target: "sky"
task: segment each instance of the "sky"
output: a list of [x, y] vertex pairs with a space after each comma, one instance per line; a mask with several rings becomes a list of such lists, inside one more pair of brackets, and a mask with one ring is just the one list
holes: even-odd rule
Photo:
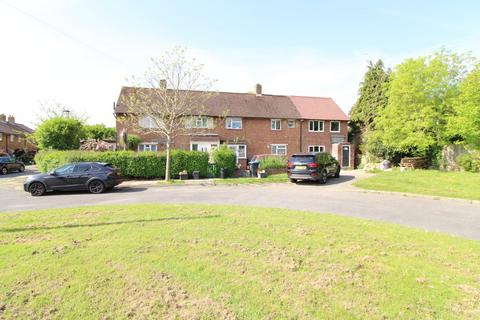
[[238, 92], [252, 91], [256, 83], [262, 84], [264, 93], [332, 97], [346, 113], [356, 100], [359, 86], [369, 60], [382, 59], [388, 67], [393, 67], [406, 58], [429, 54], [443, 47], [458, 52], [471, 52], [480, 58], [480, 1], [372, 1], [269, 1], [211, 1], [39, 0], [0, 0], [0, 113], [13, 114], [18, 122], [34, 126], [42, 105], [61, 103], [74, 113], [87, 115], [89, 124], [101, 123], [114, 126], [113, 106], [123, 85], [128, 85], [128, 77], [141, 75], [149, 64], [149, 60], [176, 46], [186, 47], [188, 55], [203, 63], [208, 76], [217, 80], [214, 90]]

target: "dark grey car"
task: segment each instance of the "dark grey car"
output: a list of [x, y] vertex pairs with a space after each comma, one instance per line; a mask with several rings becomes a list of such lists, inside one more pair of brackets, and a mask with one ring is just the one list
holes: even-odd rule
[[4, 175], [10, 172], [16, 171], [21, 172], [25, 171], [25, 167], [24, 163], [13, 158], [6, 156], [2, 156], [4, 157], [0, 157], [0, 173]]
[[289, 158], [287, 171], [290, 182], [296, 182], [299, 180], [305, 180], [318, 181], [324, 185], [327, 181], [328, 177], [339, 177], [341, 168], [339, 162], [334, 157], [327, 153], [323, 152], [317, 153], [304, 153], [294, 154]]
[[87, 190], [95, 194], [104, 192], [106, 190], [110, 189], [119, 184], [123, 181], [117, 169], [111, 165], [106, 163], [88, 162], [66, 164], [61, 167], [48, 173], [29, 176], [24, 183], [24, 190], [34, 196], [40, 196], [51, 191], [76, 191]]

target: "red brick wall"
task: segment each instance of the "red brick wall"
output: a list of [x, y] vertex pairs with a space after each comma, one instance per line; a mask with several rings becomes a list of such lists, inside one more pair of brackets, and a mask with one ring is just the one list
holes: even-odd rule
[[15, 135], [13, 137], [13, 143], [10, 139], [11, 134], [0, 133], [0, 134], [4, 138], [0, 142], [0, 152], [12, 152], [16, 149], [28, 149], [33, 147], [29, 142], [28, 144], [25, 138], [26, 137], [20, 137], [20, 142], [19, 140], [19, 136]]
[[[324, 145], [327, 152], [331, 152], [331, 142], [330, 121], [324, 121], [324, 132], [308, 132], [308, 120], [301, 121], [295, 119], [295, 128], [288, 128], [288, 119], [282, 119], [282, 123], [281, 130], [271, 130], [271, 119], [253, 118], [243, 118], [243, 127], [239, 130], [225, 128], [226, 120], [218, 117], [214, 122], [214, 129], [208, 129], [197, 130], [198, 134], [213, 133], [218, 134], [221, 142], [226, 141], [236, 141], [246, 142], [247, 146], [247, 158], [251, 158], [254, 154], [267, 154], [271, 153], [271, 144], [286, 144], [288, 155], [298, 152], [308, 152], [308, 145]], [[142, 132], [138, 127], [136, 123], [130, 125], [123, 121], [117, 121], [117, 141], [119, 141], [122, 130], [128, 126], [128, 134], [138, 134], [143, 142], [160, 141], [165, 140], [154, 134]], [[189, 151], [190, 145], [190, 137], [187, 135], [176, 137], [173, 146], [175, 148], [183, 148]], [[345, 136], [345, 141], [347, 140], [348, 128], [346, 121], [340, 121], [340, 132], [332, 134]], [[300, 150], [300, 134], [302, 131], [302, 150]], [[157, 149], [162, 150], [161, 145]], [[192, 134], [196, 131], [192, 129]]]

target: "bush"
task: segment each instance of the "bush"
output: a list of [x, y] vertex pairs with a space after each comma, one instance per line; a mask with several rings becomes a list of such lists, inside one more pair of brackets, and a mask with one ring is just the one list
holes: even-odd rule
[[136, 150], [138, 146], [141, 142], [141, 140], [139, 136], [132, 134], [130, 136], [129, 134], [127, 138], [128, 142], [128, 149], [135, 150]]
[[224, 167], [226, 170], [226, 175], [229, 176], [233, 175], [234, 171], [236, 167], [236, 155], [235, 151], [231, 149], [226, 145], [222, 145], [218, 148], [212, 152], [212, 159], [216, 165], [217, 171]]
[[57, 117], [46, 120], [38, 126], [33, 135], [38, 144], [41, 149], [69, 150], [78, 149], [80, 145], [80, 140], [85, 137], [85, 130], [81, 121], [73, 118], [67, 118]]
[[477, 173], [480, 172], [480, 151], [476, 151], [471, 153], [462, 155], [457, 158], [457, 161], [460, 167], [464, 170], [469, 172], [473, 172]]
[[286, 169], [287, 167], [287, 160], [285, 157], [281, 156], [277, 156], [271, 155], [273, 156], [267, 156], [261, 159], [259, 165], [259, 170], [278, 169]]
[[[118, 151], [118, 152], [109, 151], [105, 152], [85, 151], [41, 151], [34, 157], [38, 167], [41, 172], [47, 172], [68, 163], [86, 161], [111, 163], [119, 169], [124, 176], [136, 178], [165, 178], [166, 157], [165, 153], [147, 152]], [[201, 177], [207, 177], [209, 153], [194, 151], [180, 151], [174, 150], [171, 154], [171, 173], [172, 177], [176, 177], [180, 171], [187, 170], [191, 176], [193, 171], [199, 171]]]

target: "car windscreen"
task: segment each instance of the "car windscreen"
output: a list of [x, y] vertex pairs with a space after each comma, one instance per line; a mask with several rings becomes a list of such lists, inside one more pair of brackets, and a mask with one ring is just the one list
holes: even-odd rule
[[293, 155], [289, 160], [289, 162], [298, 163], [310, 163], [315, 162], [315, 156], [313, 155]]

